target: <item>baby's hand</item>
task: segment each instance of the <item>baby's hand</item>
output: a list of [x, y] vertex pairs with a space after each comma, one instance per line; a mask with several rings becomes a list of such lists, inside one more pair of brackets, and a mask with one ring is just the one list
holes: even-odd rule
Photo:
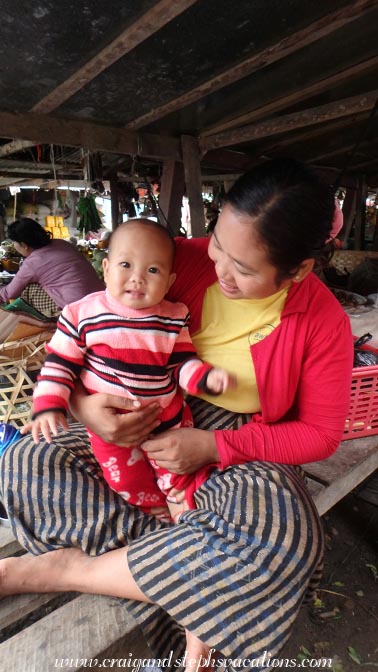
[[65, 414], [61, 412], [48, 411], [37, 416], [37, 418], [23, 428], [22, 432], [31, 431], [35, 443], [39, 443], [40, 435], [41, 433], [48, 443], [52, 443], [52, 436], [57, 436], [60, 427], [67, 430], [69, 429], [68, 423]]
[[206, 386], [212, 394], [220, 394], [224, 392], [228, 389], [237, 388], [237, 380], [236, 376], [222, 369], [218, 368], [212, 368], [209, 373], [206, 380]]

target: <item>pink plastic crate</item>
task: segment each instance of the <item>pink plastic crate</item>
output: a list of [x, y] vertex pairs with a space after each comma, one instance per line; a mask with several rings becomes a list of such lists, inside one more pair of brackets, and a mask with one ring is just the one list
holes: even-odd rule
[[[350, 407], [348, 417], [346, 421], [343, 439], [351, 439], [378, 434], [378, 365], [373, 366], [353, 368]], [[374, 348], [366, 345], [361, 348], [377, 353], [378, 351]]]

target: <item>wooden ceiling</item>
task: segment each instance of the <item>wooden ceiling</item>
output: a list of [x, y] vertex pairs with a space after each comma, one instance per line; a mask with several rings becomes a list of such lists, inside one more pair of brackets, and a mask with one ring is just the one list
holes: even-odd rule
[[31, 4], [22, 0], [3, 0], [0, 36], [0, 187], [38, 181], [79, 179], [83, 174], [83, 152], [99, 152], [104, 180], [118, 174], [130, 179], [159, 176], [165, 161], [181, 162], [183, 155], [183, 138], [192, 137], [200, 149], [202, 180], [213, 181], [231, 178], [263, 159], [285, 155], [295, 156], [329, 173], [333, 181], [342, 174], [344, 182], [364, 176], [371, 187], [378, 186], [378, 114], [375, 107], [378, 96], [378, 0], [158, 0], [64, 0], [37, 0]]

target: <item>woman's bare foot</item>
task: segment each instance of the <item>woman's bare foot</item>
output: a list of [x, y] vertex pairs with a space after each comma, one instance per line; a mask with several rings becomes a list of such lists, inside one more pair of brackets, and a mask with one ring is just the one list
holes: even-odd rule
[[24, 593], [40, 593], [74, 591], [91, 594], [106, 595], [137, 600], [145, 602], [151, 602], [140, 589], [134, 579], [128, 566], [127, 555], [127, 547], [122, 547], [97, 556], [89, 556], [80, 550], [73, 548], [60, 549], [37, 556], [27, 555], [15, 558], [8, 558], [0, 561], [0, 596]]
[[76, 585], [78, 577], [92, 559], [79, 549], [68, 548], [50, 552], [38, 556], [26, 555], [15, 558], [7, 558], [0, 561], [0, 596], [24, 593], [49, 592], [58, 592], [70, 590], [79, 590]]
[[185, 672], [198, 672], [205, 671], [210, 672], [214, 669], [215, 650], [210, 648], [209, 646], [205, 644], [191, 632], [186, 629], [185, 631], [186, 637], [186, 663]]

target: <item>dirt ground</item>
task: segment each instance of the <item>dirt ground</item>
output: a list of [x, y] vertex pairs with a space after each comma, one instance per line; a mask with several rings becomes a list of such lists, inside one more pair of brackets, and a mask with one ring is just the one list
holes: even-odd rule
[[[307, 667], [315, 668], [315, 659], [332, 658], [332, 666], [314, 669], [330, 669], [334, 672], [378, 672], [378, 490], [375, 504], [361, 500], [363, 492], [355, 491], [336, 506], [323, 518], [326, 540], [325, 569], [319, 590], [313, 602], [303, 606], [292, 636], [281, 655], [281, 658], [314, 659]], [[374, 481], [378, 485], [378, 478]]]

